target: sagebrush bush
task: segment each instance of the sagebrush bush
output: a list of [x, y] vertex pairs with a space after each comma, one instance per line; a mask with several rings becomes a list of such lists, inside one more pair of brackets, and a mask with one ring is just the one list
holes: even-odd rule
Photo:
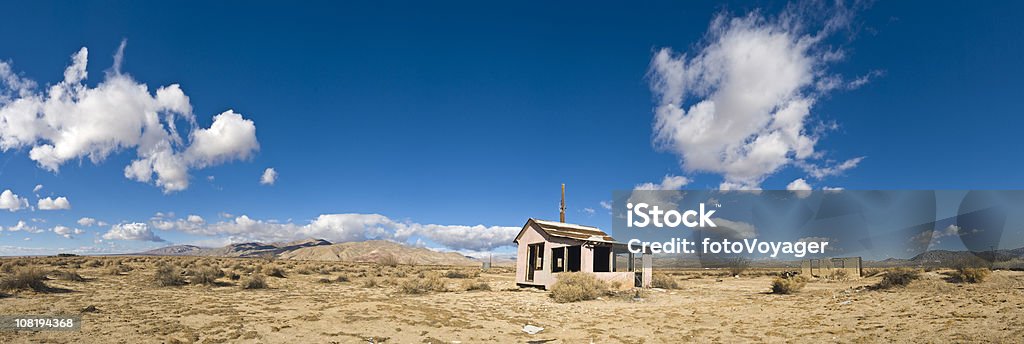
[[72, 271], [56, 270], [52, 274], [56, 279], [69, 281], [80, 282], [86, 281], [83, 277], [77, 273]]
[[914, 280], [918, 279], [920, 276], [920, 271], [915, 269], [905, 268], [895, 268], [887, 271], [880, 282], [876, 286], [877, 289], [887, 289], [895, 287], [904, 287], [910, 284]]
[[444, 280], [437, 276], [429, 276], [425, 278], [412, 278], [404, 280], [399, 286], [399, 291], [406, 294], [421, 294], [433, 291], [441, 292], [446, 291], [446, 288]]
[[954, 280], [958, 282], [973, 283], [980, 283], [984, 281], [988, 276], [991, 271], [986, 268], [966, 268], [960, 268], [953, 272], [952, 276]]
[[400, 263], [398, 258], [394, 255], [389, 254], [379, 258], [378, 263], [383, 266], [392, 267], [397, 267]]
[[178, 286], [186, 284], [186, 282], [179, 269], [173, 265], [167, 264], [160, 264], [157, 268], [154, 278], [155, 283], [159, 286]]
[[738, 257], [729, 261], [727, 264], [727, 268], [731, 276], [738, 276], [748, 269], [750, 265], [750, 260], [742, 257]]
[[205, 267], [201, 267], [193, 270], [191, 280], [192, 284], [212, 285], [216, 284], [216, 279], [224, 276], [224, 272], [220, 269], [212, 266]]
[[772, 283], [772, 293], [777, 294], [792, 294], [804, 288], [807, 282], [807, 277], [797, 275], [788, 278], [776, 277]]
[[652, 275], [652, 287], [656, 288], [671, 289], [676, 289], [679, 287], [677, 282], [674, 277], [667, 274], [661, 273], [657, 273]]
[[335, 278], [335, 282], [341, 283], [348, 282], [351, 280], [345, 275], [340, 275]]
[[463, 279], [473, 277], [470, 273], [465, 272], [456, 270], [450, 270], [446, 272], [444, 276], [447, 278], [454, 279]]
[[468, 279], [462, 282], [462, 289], [466, 291], [488, 291], [492, 290], [490, 285], [486, 282], [482, 281], [477, 281]]
[[45, 283], [47, 272], [41, 269], [33, 267], [23, 267], [16, 270], [10, 275], [0, 279], [0, 290], [12, 290], [31, 289], [37, 291], [44, 291], [50, 289]]
[[826, 278], [830, 280], [837, 281], [847, 281], [851, 278], [847, 270], [843, 269], [834, 269]]
[[604, 281], [597, 279], [595, 275], [591, 273], [575, 272], [558, 273], [558, 281], [551, 287], [550, 297], [557, 302], [562, 303], [592, 300], [604, 295], [608, 295], [608, 285]]
[[282, 278], [286, 278], [285, 274], [283, 269], [277, 266], [263, 266], [262, 271], [266, 276]]
[[241, 286], [244, 289], [264, 289], [269, 288], [262, 274], [255, 274], [242, 281]]

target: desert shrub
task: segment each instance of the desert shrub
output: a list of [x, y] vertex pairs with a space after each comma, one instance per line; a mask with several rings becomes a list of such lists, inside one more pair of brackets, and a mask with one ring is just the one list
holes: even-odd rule
[[80, 282], [86, 281], [83, 277], [77, 273], [72, 271], [56, 270], [52, 274], [56, 279], [69, 281]]
[[669, 289], [676, 289], [679, 287], [677, 281], [671, 276], [667, 274], [661, 273], [657, 273], [652, 275], [652, 287], [658, 288]]
[[1009, 270], [1020, 271], [1024, 271], [1024, 259], [1016, 258], [1011, 259], [1003, 261], [995, 262], [992, 267], [994, 269]]
[[161, 286], [178, 286], [186, 284], [185, 280], [182, 276], [180, 269], [170, 264], [160, 264], [157, 268], [154, 278], [156, 285]]
[[283, 269], [277, 266], [263, 266], [262, 271], [266, 276], [282, 278], [286, 278], [285, 274]]
[[955, 271], [951, 274], [952, 279], [957, 282], [976, 283], [980, 283], [984, 281], [988, 276], [991, 271], [986, 268], [966, 268], [960, 268]]
[[335, 278], [335, 282], [341, 283], [348, 282], [351, 280], [345, 275], [340, 275]]
[[920, 271], [915, 269], [905, 268], [895, 268], [897, 269], [892, 269], [886, 272], [881, 281], [876, 285], [876, 289], [887, 289], [895, 287], [904, 287], [910, 284], [914, 280], [918, 279], [920, 276]]
[[868, 269], [864, 270], [864, 277], [872, 277], [878, 275], [882, 273], [882, 269], [872, 268], [873, 269]]
[[14, 271], [15, 265], [13, 262], [10, 262], [0, 265], [0, 272], [7, 273], [11, 273]]
[[733, 259], [728, 262], [726, 267], [730, 274], [730, 276], [738, 276], [748, 269], [750, 265], [750, 260], [746, 258], [742, 257], [738, 257]]
[[844, 269], [834, 269], [826, 278], [833, 281], [848, 281], [850, 277], [848, 271]]
[[486, 282], [482, 281], [477, 281], [468, 279], [462, 282], [462, 289], [466, 291], [488, 291], [492, 290], [490, 285]]
[[399, 291], [406, 294], [421, 294], [433, 291], [441, 292], [446, 291], [446, 288], [444, 280], [437, 276], [430, 276], [425, 278], [413, 278], [405, 280], [399, 284]]
[[212, 285], [216, 284], [216, 279], [224, 276], [224, 272], [220, 269], [212, 266], [198, 268], [193, 270], [191, 280], [192, 284], [197, 284]]
[[334, 282], [331, 279], [327, 278], [320, 278], [319, 280], [318, 278], [318, 283], [327, 284]]
[[378, 261], [379, 264], [383, 266], [393, 267], [397, 267], [400, 263], [399, 262], [399, 258], [394, 255], [390, 254], [381, 257]]
[[313, 273], [313, 271], [308, 267], [304, 266], [295, 270], [296, 273], [303, 275], [309, 275]]
[[772, 293], [777, 294], [792, 294], [804, 288], [807, 282], [807, 278], [799, 275], [788, 278], [779, 277], [775, 277], [772, 283]]
[[244, 289], [264, 289], [269, 288], [262, 274], [255, 274], [242, 281], [241, 286]]
[[595, 299], [600, 296], [608, 294], [608, 286], [604, 281], [598, 280], [594, 274], [579, 272], [559, 273], [558, 281], [552, 286], [550, 296], [557, 302], [562, 303], [582, 301]]
[[123, 265], [117, 264], [119, 265], [114, 265], [107, 268], [107, 274], [112, 275], [119, 275], [123, 273], [127, 273], [133, 269], [125, 265]]
[[240, 274], [237, 273], [232, 271], [233, 272], [230, 272], [226, 273], [226, 276], [230, 279], [236, 281], [240, 279], [241, 278]]
[[50, 289], [44, 282], [46, 279], [47, 272], [38, 268], [23, 267], [17, 270], [16, 270], [10, 275], [0, 279], [0, 290], [10, 290], [31, 289], [37, 291], [44, 291]]
[[94, 259], [87, 261], [84, 265], [84, 266], [94, 268], [102, 266], [103, 264], [100, 260]]
[[614, 281], [610, 283], [610, 285], [612, 290], [617, 290], [621, 288], [623, 284], [622, 283], [621, 281]]
[[444, 277], [452, 279], [463, 279], [472, 277], [476, 277], [468, 273], [463, 271], [454, 270], [450, 270], [445, 273]]
[[362, 286], [364, 288], [374, 288], [380, 286], [380, 282], [375, 278], [370, 277], [372, 278], [363, 279]]

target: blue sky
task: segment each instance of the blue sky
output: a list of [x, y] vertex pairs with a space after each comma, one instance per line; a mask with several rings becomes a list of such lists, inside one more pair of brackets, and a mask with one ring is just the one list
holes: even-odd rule
[[[88, 76], [81, 84], [93, 89], [115, 74], [147, 87], [152, 97], [159, 87], [179, 84], [196, 124], [177, 118], [183, 142], [171, 151], [186, 160], [188, 187], [174, 190], [125, 177], [125, 167], [140, 158], [136, 145], [117, 148], [96, 161], [75, 154], [61, 161], [57, 173], [31, 157], [32, 148], [54, 143], [42, 134], [0, 151], [0, 190], [9, 190], [29, 205], [16, 211], [0, 211], [0, 254], [51, 253], [57, 251], [128, 252], [175, 243], [220, 243], [245, 239], [276, 240], [309, 233], [346, 241], [383, 237], [452, 250], [492, 250], [529, 217], [557, 218], [559, 183], [567, 183], [570, 221], [608, 228], [612, 221], [599, 202], [611, 200], [611, 192], [678, 176], [674, 187], [709, 190], [739, 179], [716, 160], [697, 168], [692, 149], [657, 140], [657, 109], [666, 99], [652, 83], [658, 53], [689, 63], [717, 41], [712, 20], [758, 17], [748, 28], [726, 23], [722, 31], [773, 28], [796, 37], [823, 32], [813, 24], [841, 17], [847, 21], [810, 49], [812, 84], [838, 76], [836, 88], [797, 87], [797, 95], [814, 100], [806, 118], [797, 124], [804, 137], [814, 138], [813, 155], [801, 160], [792, 150], [777, 168], [742, 178], [743, 185], [782, 190], [799, 178], [813, 188], [882, 189], [1024, 189], [1015, 152], [1020, 151], [1022, 55], [1021, 3], [992, 3], [983, 8], [962, 4], [918, 4], [883, 1], [842, 11], [828, 4], [823, 11], [792, 12], [809, 30], [788, 32], [777, 16], [790, 11], [783, 2], [654, 2], [628, 6], [620, 3], [510, 3], [448, 2], [430, 5], [396, 2], [355, 4], [313, 3], [297, 6], [240, 3], [33, 3], [21, 5], [0, 24], [0, 57], [18, 78], [35, 82], [34, 94], [46, 97], [48, 86], [61, 84], [73, 55], [88, 48]], [[258, 148], [245, 142], [205, 155], [188, 153], [190, 131], [210, 129], [216, 116], [230, 110], [241, 116], [224, 125], [254, 126]], [[38, 201], [66, 196], [71, 209], [41, 211]], [[815, 178], [807, 166], [831, 169], [859, 157], [855, 166]], [[714, 95], [686, 90], [682, 110]], [[259, 183], [267, 167], [279, 173], [272, 186]], [[114, 56], [125, 41], [121, 66], [115, 70]], [[21, 221], [40, 233], [12, 229]], [[83, 216], [107, 225], [79, 225]], [[841, 58], [824, 58], [824, 51], [841, 52]], [[60, 225], [71, 239], [53, 232]]]

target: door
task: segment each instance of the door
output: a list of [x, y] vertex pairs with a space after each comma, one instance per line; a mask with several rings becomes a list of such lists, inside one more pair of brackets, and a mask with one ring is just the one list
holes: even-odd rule
[[529, 249], [526, 280], [531, 282], [535, 280], [534, 279], [535, 271], [541, 269], [543, 266], [543, 251], [544, 247], [542, 242], [538, 244], [532, 244], [528, 246], [528, 250]]

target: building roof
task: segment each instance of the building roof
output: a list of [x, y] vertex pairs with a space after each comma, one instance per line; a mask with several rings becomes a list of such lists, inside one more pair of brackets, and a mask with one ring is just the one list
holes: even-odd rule
[[613, 237], [596, 227], [552, 221], [541, 220], [530, 218], [524, 226], [522, 231], [518, 234], [514, 242], [518, 241], [524, 230], [532, 224], [539, 230], [551, 236], [559, 237], [577, 240], [618, 244]]

